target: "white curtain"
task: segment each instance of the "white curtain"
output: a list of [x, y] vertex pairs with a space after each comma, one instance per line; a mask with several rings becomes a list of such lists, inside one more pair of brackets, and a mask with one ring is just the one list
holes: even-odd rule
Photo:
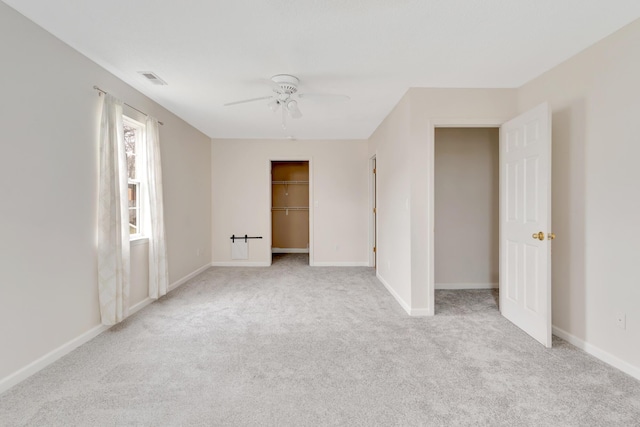
[[163, 208], [162, 176], [158, 121], [152, 117], [147, 117], [146, 126], [145, 159], [147, 172], [145, 205], [142, 210], [145, 214], [146, 234], [149, 238], [149, 297], [156, 299], [166, 294], [168, 287], [168, 269]]
[[108, 94], [104, 94], [100, 130], [99, 193], [98, 220], [98, 273], [99, 295], [101, 317], [103, 325], [113, 325], [127, 317], [129, 308], [129, 290], [130, 260], [128, 204], [128, 180], [124, 142], [123, 119], [123, 103]]

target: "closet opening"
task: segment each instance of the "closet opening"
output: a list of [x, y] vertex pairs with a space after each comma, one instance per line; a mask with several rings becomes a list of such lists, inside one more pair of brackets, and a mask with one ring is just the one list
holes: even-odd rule
[[271, 203], [272, 237], [271, 241], [272, 263], [279, 262], [285, 262], [310, 264], [309, 185], [309, 161], [271, 161]]
[[499, 128], [486, 127], [478, 128], [436, 127], [435, 131], [434, 150], [434, 257], [435, 315], [462, 315], [466, 313], [482, 311], [498, 311], [499, 261]]
[[370, 243], [369, 262], [369, 266], [377, 269], [377, 179], [376, 158], [374, 155], [370, 160], [370, 205], [369, 238]]

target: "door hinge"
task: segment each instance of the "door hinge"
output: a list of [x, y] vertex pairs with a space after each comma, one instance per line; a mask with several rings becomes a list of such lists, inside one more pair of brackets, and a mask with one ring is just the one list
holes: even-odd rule
[[376, 208], [373, 208], [373, 213], [376, 214], [377, 213]]
[[374, 168], [373, 171], [374, 174], [376, 174], [376, 168]]
[[376, 253], [376, 247], [373, 247], [373, 252]]

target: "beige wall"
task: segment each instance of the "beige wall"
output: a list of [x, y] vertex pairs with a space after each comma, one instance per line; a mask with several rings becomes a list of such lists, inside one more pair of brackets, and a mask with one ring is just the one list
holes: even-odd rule
[[[310, 264], [315, 265], [366, 265], [368, 261], [367, 242], [368, 199], [367, 174], [367, 142], [362, 140], [326, 141], [246, 140], [235, 139], [230, 140], [214, 139], [211, 152], [212, 170], [212, 210], [213, 236], [212, 249], [214, 265], [269, 265], [271, 261], [271, 180], [270, 173], [272, 160], [310, 160], [310, 190], [313, 203], [309, 211], [312, 224], [312, 235]], [[249, 244], [249, 257], [247, 261], [231, 260], [229, 237], [233, 234], [238, 235], [263, 236], [263, 240], [252, 240]]]
[[411, 132], [410, 125], [410, 102], [406, 94], [369, 139], [369, 157], [376, 155], [377, 199], [377, 275], [407, 310], [411, 305], [411, 238], [409, 205], [410, 193], [409, 145]]
[[[156, 116], [166, 124], [160, 128], [170, 277], [171, 283], [210, 262], [210, 139], [159, 106], [0, 2], [0, 50], [2, 57], [0, 124], [2, 135], [0, 162], [0, 311], [0, 381], [41, 357], [99, 325], [96, 260], [97, 146], [100, 100], [92, 86], [97, 85], [129, 103]], [[133, 303], [146, 298], [146, 245], [132, 247]], [[202, 250], [200, 257], [195, 256], [197, 247]]]
[[[543, 101], [549, 100], [553, 113], [553, 189], [553, 228], [558, 238], [554, 241], [552, 254], [553, 304], [553, 322], [555, 326], [596, 348], [635, 367], [640, 376], [640, 272], [637, 267], [640, 256], [640, 222], [637, 215], [640, 208], [638, 159], [640, 155], [638, 124], [640, 117], [640, 20], [635, 22], [520, 88], [519, 93], [519, 110], [524, 111]], [[616, 313], [626, 313], [627, 330], [616, 327]]]
[[148, 279], [149, 275], [148, 260], [149, 249], [148, 240], [143, 239], [131, 242], [130, 249], [130, 258], [132, 261], [130, 268], [130, 294], [129, 294], [130, 308], [147, 299], [149, 295], [148, 288]]
[[435, 234], [435, 280], [436, 288], [468, 288], [497, 287], [499, 268], [499, 182], [498, 153], [499, 133], [497, 128], [435, 128]]

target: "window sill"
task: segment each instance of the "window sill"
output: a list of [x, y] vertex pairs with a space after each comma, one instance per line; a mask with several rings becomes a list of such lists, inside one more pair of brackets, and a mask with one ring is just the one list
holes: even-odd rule
[[144, 244], [148, 244], [149, 240], [148, 237], [144, 236], [138, 236], [140, 237], [136, 237], [130, 238], [130, 246], [135, 246]]

